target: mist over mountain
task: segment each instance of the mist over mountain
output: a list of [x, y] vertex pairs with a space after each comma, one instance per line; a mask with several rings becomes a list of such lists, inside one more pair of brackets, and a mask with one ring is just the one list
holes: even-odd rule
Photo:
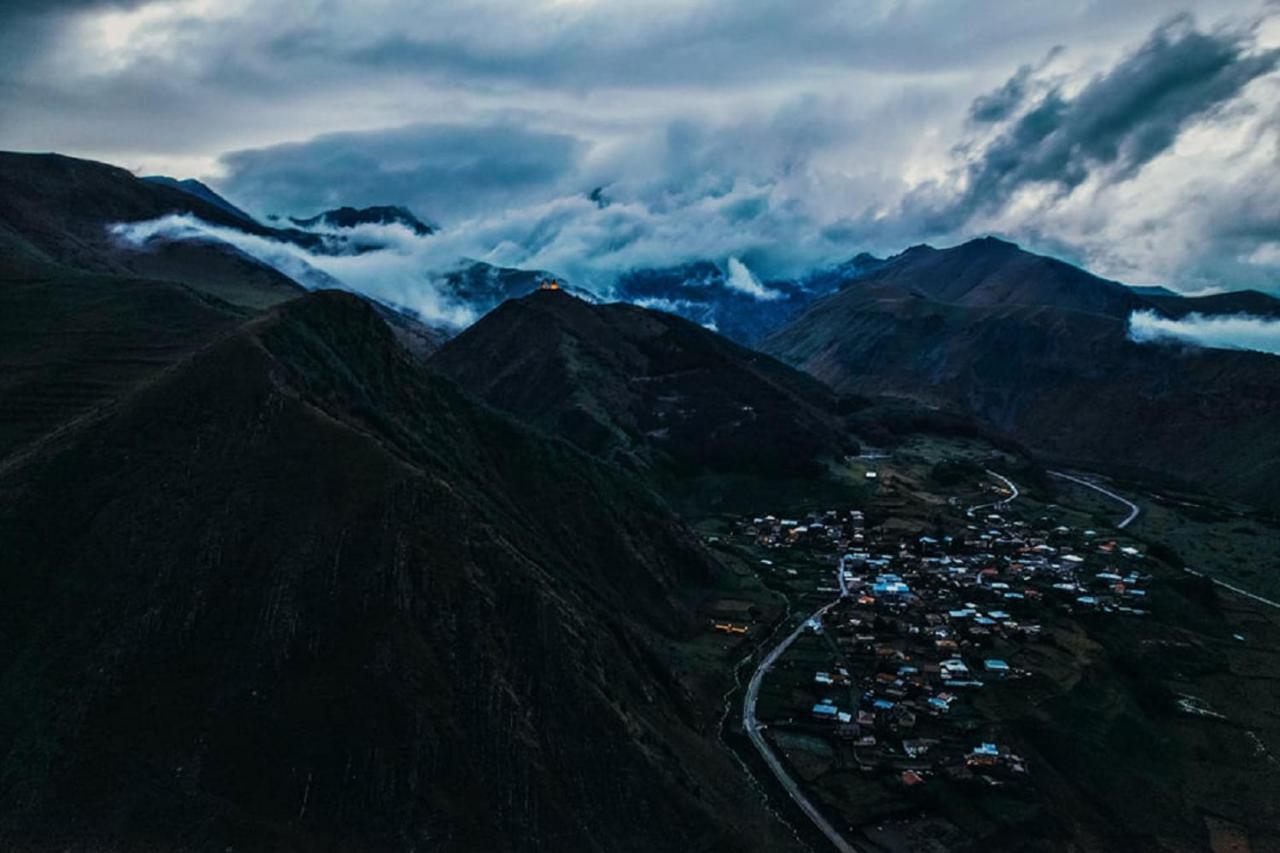
[[[630, 271], [675, 268], [710, 260], [726, 274], [734, 257], [760, 281], [794, 279], [847, 260], [853, 250], [885, 255], [917, 242], [953, 244], [975, 234], [996, 233], [1119, 279], [1157, 281], [1184, 291], [1277, 287], [1268, 192], [1274, 190], [1270, 94], [1279, 53], [1246, 19], [1216, 26], [1176, 15], [1125, 41], [1106, 64], [1087, 63], [1071, 48], [1053, 42], [986, 78], [991, 84], [967, 99], [946, 98], [937, 78], [901, 96], [809, 91], [741, 109], [672, 110], [626, 134], [604, 122], [561, 122], [558, 115], [496, 113], [465, 124], [423, 121], [384, 129], [352, 131], [235, 151], [222, 156], [217, 187], [256, 210], [308, 208], [357, 199], [365, 203], [400, 202], [438, 216], [451, 244], [435, 261], [470, 256], [503, 267], [551, 269], [591, 292], [609, 295]], [[927, 113], [930, 133], [912, 136], [916, 110]], [[1149, 222], [1159, 220], [1167, 239], [1149, 240]], [[1222, 173], [1251, 179], [1216, 180]]]
[[1186, 313], [1176, 319], [1163, 317], [1152, 311], [1135, 313], [1130, 319], [1130, 337], [1137, 342], [1162, 342], [1172, 344], [1187, 344], [1198, 347], [1222, 349], [1238, 349], [1280, 355], [1280, 320], [1244, 314], [1230, 314], [1210, 316], [1194, 312]]

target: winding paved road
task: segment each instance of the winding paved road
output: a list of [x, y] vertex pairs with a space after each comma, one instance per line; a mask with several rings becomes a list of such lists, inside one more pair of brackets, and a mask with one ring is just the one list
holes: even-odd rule
[[[1128, 516], [1115, 526], [1122, 529], [1134, 521], [1140, 513], [1138, 505], [1109, 490], [1091, 481], [1061, 472], [1050, 471], [1050, 475], [1074, 482], [1094, 490], [1126, 506], [1129, 510]], [[1184, 571], [1195, 576], [1207, 578], [1214, 584], [1244, 597], [1273, 608], [1280, 609], [1280, 603], [1266, 598], [1212, 576], [1185, 566]]]
[[764, 727], [756, 717], [756, 706], [760, 689], [765, 675], [778, 659], [800, 635], [811, 620], [819, 619], [848, 594], [843, 581], [844, 561], [843, 556], [838, 565], [837, 571], [841, 595], [817, 610], [800, 624], [763, 658], [751, 677], [743, 703], [743, 726], [749, 738], [778, 781], [797, 805], [840, 853], [859, 853], [858, 849], [849, 843], [808, 798], [778, 758], [762, 734]]
[[1010, 490], [1011, 494], [1007, 497], [998, 501], [972, 506], [967, 511], [967, 515], [972, 518], [978, 510], [990, 507], [995, 508], [1007, 506], [1011, 502], [1019, 497], [1021, 493], [1016, 484], [1007, 478], [990, 469], [984, 469], [985, 473], [993, 478], [998, 480]]
[[1073, 482], [1086, 487], [1126, 506], [1130, 513], [1120, 522], [1116, 525], [1116, 529], [1123, 529], [1133, 522], [1139, 515], [1141, 511], [1138, 505], [1100, 485], [1087, 479], [1056, 471], [1049, 471], [1049, 475]]

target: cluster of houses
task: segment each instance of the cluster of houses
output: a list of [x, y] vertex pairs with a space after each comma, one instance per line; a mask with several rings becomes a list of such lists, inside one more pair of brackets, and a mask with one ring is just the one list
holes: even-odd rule
[[835, 509], [791, 518], [769, 515], [755, 518], [739, 523], [738, 532], [755, 540], [764, 547], [792, 547], [796, 546], [848, 548], [863, 543], [865, 535], [863, 529], [864, 520], [862, 512], [855, 510], [843, 515]]
[[904, 539], [864, 528], [861, 514], [830, 512], [792, 519], [767, 516], [740, 523], [739, 530], [769, 548], [819, 548], [833, 562], [839, 601], [806, 628], [829, 647], [831, 663], [806, 676], [790, 664], [793, 682], [808, 682], [800, 692], [811, 699], [772, 724], [820, 735], [840, 744], [862, 771], [886, 775], [907, 788], [938, 774], [957, 781], [999, 786], [1027, 772], [1026, 764], [1000, 737], [998, 723], [982, 716], [973, 706], [973, 694], [1033, 675], [1019, 660], [1025, 648], [1044, 639], [1044, 622], [1053, 612], [1077, 615], [1109, 613], [1139, 617], [1147, 613], [1142, 554], [1134, 547], [1122, 547], [1091, 530], [1074, 530], [1045, 519], [1030, 523], [991, 513], [952, 535], [926, 535]]

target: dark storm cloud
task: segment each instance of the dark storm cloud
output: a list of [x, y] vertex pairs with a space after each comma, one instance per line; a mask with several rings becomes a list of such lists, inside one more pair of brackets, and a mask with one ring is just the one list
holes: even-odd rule
[[514, 125], [469, 126], [424, 124], [385, 130], [324, 135], [309, 141], [235, 152], [223, 157], [228, 174], [218, 186], [241, 203], [263, 212], [304, 214], [343, 204], [361, 206], [392, 202], [410, 205], [429, 218], [454, 219], [522, 199], [530, 190], [548, 190], [576, 166], [583, 144], [567, 134], [540, 132]]
[[132, 9], [144, 4], [149, 0], [4, 0], [0, 5], [0, 84], [6, 83], [9, 71], [21, 69], [26, 61], [39, 54], [69, 18], [81, 13], [119, 9]]
[[[960, 197], [943, 206], [934, 225], [943, 231], [955, 227], [978, 210], [999, 208], [1025, 185], [1045, 185], [1064, 195], [1105, 169], [1107, 181], [1119, 181], [1133, 177], [1142, 167], [1170, 148], [1183, 129], [1238, 96], [1247, 84], [1277, 68], [1280, 50], [1252, 51], [1252, 37], [1246, 32], [1200, 33], [1186, 16], [1173, 19], [1155, 30], [1145, 44], [1106, 73], [1096, 76], [1074, 97], [1057, 86], [1012, 120], [966, 169], [966, 189]], [[976, 99], [970, 114], [979, 120], [992, 121], [1009, 115], [1023, 99], [1032, 76], [1024, 66], [1000, 90]]]
[[[997, 89], [972, 101], [967, 117], [974, 141], [955, 149], [963, 179], [956, 188], [928, 183], [895, 211], [876, 204], [876, 194], [894, 192], [892, 179], [842, 174], [828, 166], [835, 152], [861, 144], [883, 149], [904, 138], [891, 126], [932, 106], [900, 97], [891, 113], [851, 118], [842, 100], [803, 95], [745, 115], [681, 115], [607, 144], [571, 129], [542, 132], [533, 113], [495, 122], [328, 135], [303, 143], [239, 152], [223, 157], [226, 174], [216, 185], [230, 197], [257, 210], [306, 214], [336, 204], [403, 203], [448, 226], [428, 253], [439, 264], [463, 254], [505, 264], [558, 270], [584, 286], [606, 293], [618, 272], [709, 259], [723, 265], [735, 258], [752, 276], [784, 276], [842, 260], [860, 250], [893, 251], [924, 238], [951, 241], [966, 238], [976, 216], [1000, 217], [1021, 187], [1044, 185], [1064, 199], [1094, 174], [1120, 183], [1169, 150], [1183, 129], [1208, 123], [1252, 81], [1276, 68], [1278, 51], [1255, 51], [1247, 31], [1199, 31], [1184, 17], [1160, 25], [1108, 69], [1074, 85], [1054, 63], [1063, 53], [1058, 47], [1020, 68]], [[1266, 237], [1219, 234], [1220, 224], [1185, 222], [1203, 236], [1198, 255], [1185, 265], [1185, 279], [1203, 287], [1208, 268], [1257, 285], [1270, 269], [1246, 259]], [[996, 222], [994, 228], [1044, 250], [1085, 263], [1103, 259], [1114, 275], [1136, 243], [1099, 249], [1072, 243], [1074, 222], [1050, 217]], [[1263, 225], [1267, 194], [1205, 192], [1195, 204], [1238, 229]], [[589, 198], [595, 187], [605, 187], [610, 204], [601, 206]], [[1246, 187], [1268, 185], [1251, 174], [1241, 178]], [[1229, 208], [1247, 203], [1258, 215]]]
[[1064, 52], [1063, 46], [1055, 46], [1041, 62], [1035, 65], [1027, 64], [1023, 65], [999, 88], [976, 98], [970, 106], [969, 117], [970, 121], [979, 124], [1003, 122], [1014, 114], [1025, 102], [1030, 95], [1036, 82], [1035, 77], [1043, 68]]
[[[1178, 0], [1218, 28], [1199, 32], [1185, 19], [1155, 29], [1170, 10], [1167, 0], [1090, 3], [924, 0], [646, 0], [642, 5], [580, 0], [378, 0], [375, 12], [365, 4], [271, 0], [62, 0], [49, 4], [23, 0], [0, 7], [0, 147], [64, 151], [147, 171], [202, 178], [255, 212], [307, 214], [335, 205], [404, 204], [446, 227], [425, 246], [406, 249], [403, 270], [464, 256], [556, 270], [605, 289], [620, 270], [706, 259], [726, 268], [731, 257], [760, 282], [846, 258], [859, 251], [890, 252], [925, 239], [946, 243], [993, 231], [1103, 267], [1104, 274], [1171, 281], [1186, 272], [1197, 283], [1276, 272], [1267, 228], [1275, 162], [1241, 152], [1240, 122], [1223, 117], [1252, 107], [1257, 126], [1280, 98], [1250, 83], [1275, 66], [1275, 55], [1252, 45], [1280, 42], [1276, 18], [1255, 0]], [[1174, 141], [1191, 129], [1202, 159], [1178, 161]], [[1257, 136], [1270, 145], [1279, 130]]]
[[[820, 191], [807, 167], [820, 152], [858, 130], [831, 102], [803, 96], [768, 111], [721, 121], [685, 115], [645, 132], [600, 145], [565, 132], [537, 131], [511, 120], [485, 125], [419, 125], [401, 129], [323, 136], [309, 142], [231, 153], [222, 159], [225, 175], [212, 182], [228, 197], [257, 211], [304, 213], [339, 204], [403, 204], [449, 227], [451, 244], [461, 253], [506, 264], [544, 267], [577, 274], [580, 283], [606, 290], [615, 273], [635, 267], [739, 256], [765, 273], [793, 271], [848, 250], [829, 241], [803, 199]], [[601, 205], [590, 196], [598, 186], [609, 203]]]
[[[911, 4], [857, 0], [738, 0], [732, 3], [659, 4], [645, 12], [591, 4], [578, 13], [563, 12], [553, 33], [512, 33], [509, 27], [496, 27], [490, 39], [474, 38], [451, 28], [390, 33], [377, 38], [354, 42], [340, 33], [311, 32], [272, 43], [279, 55], [461, 80], [507, 81], [580, 90], [609, 85], [706, 84], [744, 81], [792, 71], [798, 66], [917, 72], [944, 69], [978, 56], [991, 45], [983, 36], [1017, 30], [1002, 17], [970, 14], [970, 9], [944, 4]], [[935, 39], [947, 26], [965, 27], [976, 37], [964, 39]], [[933, 40], [930, 51], [904, 50], [912, 41]], [[442, 4], [460, 10], [465, 4]]]
[[1003, 121], [1021, 107], [1027, 95], [1028, 86], [1034, 69], [1029, 65], [1022, 65], [1018, 71], [997, 90], [980, 96], [973, 101], [969, 115], [971, 121], [978, 123], [989, 123]]

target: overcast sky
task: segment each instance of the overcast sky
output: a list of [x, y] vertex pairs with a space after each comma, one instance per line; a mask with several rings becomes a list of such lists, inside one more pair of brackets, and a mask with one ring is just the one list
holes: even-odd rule
[[1132, 283], [1162, 283], [1185, 289], [1280, 286], [1280, 5], [1274, 2], [899, 0], [645, 0], [459, 0], [363, 2], [236, 0], [7, 0], [0, 8], [0, 147], [88, 156], [147, 173], [203, 178], [239, 205], [257, 213], [311, 214], [333, 205], [403, 204], [444, 227], [431, 252], [555, 270], [604, 291], [617, 271], [707, 258], [725, 266], [735, 257], [759, 278], [792, 274], [868, 251], [888, 254], [920, 241], [943, 245], [992, 232]]

